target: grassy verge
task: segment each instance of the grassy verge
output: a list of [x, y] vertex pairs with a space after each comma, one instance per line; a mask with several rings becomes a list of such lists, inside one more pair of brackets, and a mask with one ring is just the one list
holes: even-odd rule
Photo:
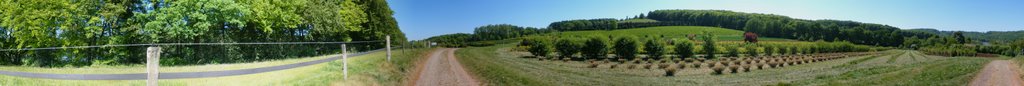
[[860, 58], [852, 61], [846, 62], [846, 63], [842, 65], [836, 66], [834, 68], [844, 67], [856, 65], [863, 62], [877, 58], [882, 56], [884, 55], [872, 55], [872, 56], [864, 58]]
[[[421, 54], [425, 54], [430, 49], [402, 49], [398, 50], [393, 50], [392, 62], [386, 62], [386, 53], [381, 52], [355, 57], [348, 59], [349, 65], [349, 76], [347, 80], [343, 75], [341, 61], [336, 61], [285, 70], [246, 75], [206, 78], [182, 79], [168, 79], [159, 81], [159, 85], [170, 86], [192, 86], [196, 85], [207, 86], [248, 86], [269, 85], [312, 86], [337, 85], [348, 86], [366, 86], [383, 85], [387, 86], [402, 85], [405, 81], [405, 76], [412, 71], [412, 61], [416, 60]], [[0, 75], [0, 85], [7, 86], [67, 86], [71, 85], [78, 86], [90, 86], [145, 85], [145, 80], [61, 80], [47, 79], [29, 78]], [[234, 65], [228, 64], [218, 65], [231, 67], [240, 66], [257, 66], [254, 64], [259, 64], [263, 66], [271, 66], [313, 60], [324, 57], [316, 57], [312, 58], [292, 59], [281, 62], [267, 62], [238, 64]], [[186, 67], [176, 68], [182, 71], [204, 70], [198, 68], [219, 68], [217, 67], [195, 66], [197, 67]], [[71, 71], [85, 71], [91, 69], [85, 68]], [[131, 67], [125, 67], [128, 69], [136, 69]], [[255, 68], [253, 67], [243, 67], [246, 68]], [[229, 70], [227, 69], [217, 69], [220, 70]], [[163, 69], [160, 71], [168, 71]], [[116, 68], [110, 68], [116, 70]]]
[[[0, 70], [13, 71], [23, 72], [42, 73], [72, 74], [105, 74], [128, 73], [145, 73], [145, 66], [143, 65], [110, 66], [107, 65], [93, 65], [95, 66], [79, 67], [69, 67], [51, 68], [37, 67], [15, 66], [4, 66], [0, 67]], [[225, 64], [195, 65], [197, 66], [165, 66], [160, 68], [160, 72], [191, 72], [214, 71], [229, 70], [244, 69], [264, 67], [275, 66], [285, 64], [297, 63], [323, 59], [340, 55], [326, 55], [324, 56], [310, 57], [306, 58], [286, 59], [270, 61], [257, 62], [247, 63]]]
[[982, 58], [964, 57], [959, 57], [926, 62], [915, 63], [907, 65], [887, 66], [878, 66], [855, 70], [842, 73], [843, 74], [828, 76], [822, 76], [815, 80], [797, 81], [802, 84], [832, 86], [853, 86], [876, 85], [888, 85], [911, 86], [954, 86], [965, 85], [970, 81], [972, 76], [986, 64], [990, 60]]
[[512, 45], [506, 44], [501, 45], [488, 47], [476, 47], [461, 49], [456, 51], [456, 56], [460, 61], [469, 71], [474, 73], [478, 76], [485, 79], [480, 80], [492, 85], [497, 85], [502, 86], [506, 85], [517, 86], [551, 86], [547, 83], [541, 83], [535, 79], [529, 77], [525, 77], [529, 74], [515, 71], [518, 70], [512, 66], [507, 66], [503, 64], [515, 64], [514, 62], [506, 61], [501, 61], [497, 59], [506, 60], [515, 60], [513, 59], [505, 59], [508, 58], [515, 58], [513, 57], [496, 57], [499, 56], [504, 56], [502, 55], [495, 55], [499, 53], [494, 51], [502, 47]]
[[[574, 61], [563, 61], [541, 60], [534, 58], [522, 58], [531, 54], [523, 52], [515, 52], [508, 49], [514, 44], [502, 44], [502, 45], [483, 47], [473, 47], [461, 49], [456, 53], [461, 62], [475, 75], [480, 75], [485, 83], [501, 86], [508, 85], [549, 86], [585, 86], [600, 85], [623, 86], [644, 86], [687, 85], [702, 86], [706, 85], [747, 86], [784, 84], [801, 85], [871, 85], [875, 84], [888, 85], [961, 85], [966, 84], [970, 77], [990, 59], [963, 57], [938, 57], [926, 56], [914, 61], [906, 56], [915, 56], [914, 51], [900, 50], [882, 51], [876, 55], [854, 57], [776, 68], [754, 70], [750, 72], [736, 73], [731, 73], [720, 75], [710, 75], [711, 70], [706, 68], [685, 68], [676, 72], [676, 76], [666, 77], [663, 69], [626, 69], [625, 65], [637, 65], [631, 63], [624, 65], [620, 64], [615, 69], [608, 66], [619, 63], [601, 63], [598, 68], [589, 68], [589, 63]], [[894, 56], [899, 59], [891, 62], [887, 59], [874, 59], [884, 56]], [[863, 82], [871, 84], [847, 84]], [[893, 55], [902, 53], [911, 55]]]

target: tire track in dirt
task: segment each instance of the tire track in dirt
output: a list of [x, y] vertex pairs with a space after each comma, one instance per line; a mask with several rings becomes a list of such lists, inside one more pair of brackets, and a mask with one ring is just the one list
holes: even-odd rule
[[420, 65], [416, 70], [415, 79], [411, 85], [416, 86], [479, 86], [480, 84], [479, 80], [474, 79], [457, 60], [454, 55], [456, 49], [448, 48], [443, 49], [439, 49], [432, 52], [429, 57], [426, 58], [425, 61], [420, 62], [416, 65]]
[[1019, 69], [1013, 62], [1006, 60], [996, 60], [987, 64], [974, 78], [969, 85], [972, 86], [1020, 86], [1024, 85], [1024, 84], [1020, 78]]

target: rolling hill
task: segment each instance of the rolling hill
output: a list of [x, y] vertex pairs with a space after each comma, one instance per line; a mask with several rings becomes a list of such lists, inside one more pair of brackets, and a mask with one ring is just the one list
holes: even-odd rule
[[[969, 38], [974, 39], [981, 41], [989, 41], [1002, 42], [1006, 42], [1024, 38], [1024, 30], [1020, 30], [1022, 31], [996, 31], [980, 32], [976, 32], [964, 31], [963, 34], [964, 36]], [[935, 29], [927, 28], [922, 28], [920, 29], [908, 29], [907, 31], [925, 32], [926, 33], [936, 34], [942, 36], [949, 36], [958, 31], [940, 31]]]
[[[704, 31], [710, 32], [718, 36], [718, 40], [727, 41], [739, 41], [743, 39], [742, 35], [744, 32], [742, 31], [730, 29], [714, 27], [698, 26], [660, 26], [656, 27], [635, 28], [629, 29], [607, 30], [572, 31], [563, 32], [549, 33], [544, 35], [556, 35], [559, 37], [588, 37], [599, 36], [603, 37], [612, 36], [625, 36], [646, 37], [644, 36], [655, 37], [663, 36], [666, 38], [684, 38], [691, 34], [700, 34]], [[762, 37], [758, 40], [773, 41], [795, 41], [793, 40], [777, 38], [770, 38]]]

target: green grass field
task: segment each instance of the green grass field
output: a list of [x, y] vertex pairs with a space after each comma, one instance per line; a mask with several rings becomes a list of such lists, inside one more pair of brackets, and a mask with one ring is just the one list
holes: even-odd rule
[[[635, 28], [630, 29], [608, 30], [577, 31], [563, 32], [544, 34], [542, 35], [554, 35], [558, 37], [591, 37], [595, 36], [599, 37], [616, 36], [629, 36], [642, 37], [646, 36], [653, 37], [658, 37], [663, 35], [667, 38], [686, 38], [690, 34], [702, 34], [703, 31], [709, 31], [713, 34], [717, 35], [720, 41], [740, 41], [743, 39], [742, 34], [745, 32], [738, 30], [734, 30], [730, 29], [713, 27], [697, 26], [661, 26], [657, 27]], [[794, 41], [789, 39], [771, 38], [763, 37], [758, 40], [767, 41]]]
[[517, 52], [509, 50], [515, 44], [503, 44], [498, 46], [464, 48], [457, 51], [456, 54], [463, 64], [475, 75], [480, 75], [486, 84], [502, 86], [508, 85], [517, 86], [523, 85], [532, 86], [561, 86], [565, 85], [576, 86], [606, 85], [617, 86], [649, 86], [694, 85], [701, 86], [706, 85], [747, 86], [784, 84], [789, 85], [823, 85], [827, 86], [840, 85], [851, 85], [855, 86], [868, 85], [887, 85], [938, 86], [965, 85], [978, 70], [991, 59], [968, 57], [948, 57], [928, 56], [916, 51], [908, 50], [897, 50], [881, 51], [875, 55], [859, 56], [792, 66], [787, 67], [766, 69], [734, 74], [710, 75], [711, 70], [706, 68], [702, 69], [689, 68], [680, 70], [676, 76], [670, 77], [663, 76], [665, 70], [659, 69], [627, 69], [623, 67], [613, 68], [606, 67], [612, 63], [605, 63], [597, 68], [589, 68], [587, 63], [576, 61], [562, 62], [564, 61], [539, 60], [535, 58], [521, 58], [531, 54], [524, 52]]
[[[347, 80], [343, 77], [341, 60], [291, 69], [246, 75], [206, 78], [182, 79], [172, 79], [160, 80], [159, 84], [165, 86], [192, 86], [196, 85], [207, 86], [253, 86], [274, 85], [297, 86], [319, 86], [330, 85], [353, 86], [368, 86], [381, 85], [388, 86], [401, 85], [405, 82], [407, 74], [413, 70], [413, 62], [420, 56], [427, 53], [431, 49], [400, 49], [392, 51], [394, 55], [391, 62], [386, 62], [385, 52], [378, 52], [349, 59], [350, 75]], [[5, 86], [77, 86], [81, 85], [88, 86], [109, 86], [132, 85], [144, 85], [146, 80], [63, 80], [47, 79], [29, 78], [0, 75], [0, 85]], [[209, 65], [195, 66], [166, 67], [161, 68], [161, 72], [190, 72], [221, 70], [241, 69], [272, 66], [308, 61], [326, 58], [326, 56], [251, 63]], [[29, 72], [52, 73], [78, 74], [101, 73], [138, 73], [144, 71], [145, 67], [139, 66], [106, 66], [75, 68], [49, 68], [19, 67], [0, 67], [3, 70], [11, 70]]]

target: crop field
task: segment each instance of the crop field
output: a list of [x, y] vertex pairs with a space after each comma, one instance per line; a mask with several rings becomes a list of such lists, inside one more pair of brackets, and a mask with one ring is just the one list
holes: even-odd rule
[[[665, 36], [662, 38], [685, 38], [692, 34], [702, 34], [702, 32], [706, 31], [718, 36], [718, 40], [725, 41], [741, 41], [743, 38], [743, 31], [721, 28], [714, 27], [694, 26], [661, 26], [657, 27], [636, 28], [630, 29], [608, 30], [581, 31], [575, 31], [544, 34], [542, 35], [553, 35], [559, 37], [590, 37], [594, 36], [599, 37], [615, 36], [617, 37], [621, 36], [625, 36], [646, 37], [644, 36], [656, 37]], [[775, 38], [762, 38], [759, 40], [766, 41], [794, 41], [794, 40]]]
[[[612, 85], [620, 86], [633, 85], [820, 85], [824, 86], [845, 85], [891, 85], [940, 86], [965, 85], [978, 70], [992, 59], [978, 58], [929, 56], [917, 51], [907, 50], [892, 50], [872, 52], [866, 52], [844, 53], [850, 57], [842, 57], [835, 53], [807, 55], [797, 55], [815, 57], [810, 61], [798, 58], [781, 60], [777, 59], [773, 62], [787, 62], [775, 67], [768, 65], [752, 66], [748, 64], [772, 64], [772, 60], [762, 61], [750, 63], [746, 62], [730, 63], [736, 61], [721, 59], [711, 60], [703, 62], [682, 60], [678, 61], [672, 60], [667, 61], [655, 60], [648, 61], [638, 60], [622, 62], [598, 60], [594, 61], [562, 60], [543, 58], [524, 58], [530, 56], [528, 52], [512, 51], [514, 44], [503, 44], [498, 46], [465, 48], [455, 52], [462, 63], [472, 72], [483, 77], [486, 83], [494, 85]], [[721, 73], [714, 73], [718, 62], [725, 62], [732, 65], [721, 68]], [[830, 59], [812, 60], [823, 57], [837, 57]], [[672, 72], [674, 76], [666, 76], [668, 72]], [[674, 71], [666, 71], [674, 68], [679, 68]], [[742, 60], [756, 58], [742, 58]], [[740, 70], [734, 73], [732, 70]]]
[[[378, 52], [356, 57], [350, 57], [349, 62], [349, 76], [347, 80], [343, 77], [342, 68], [342, 64], [340, 60], [291, 69], [261, 73], [245, 75], [205, 78], [179, 79], [164, 79], [159, 81], [159, 85], [172, 86], [193, 86], [197, 85], [206, 86], [249, 86], [272, 85], [288, 85], [292, 86], [297, 85], [311, 85], [318, 86], [331, 85], [354, 86], [389, 85], [400, 85], [406, 81], [405, 77], [412, 69], [412, 62], [431, 49], [397, 49], [393, 51], [394, 55], [391, 62], [385, 62], [385, 52]], [[0, 75], [0, 85], [7, 86], [37, 86], [41, 85], [52, 86], [65, 86], [74, 85], [97, 86], [144, 85], [146, 80], [62, 80], [30, 78]], [[50, 68], [22, 67], [18, 66], [16, 67], [0, 67], [0, 69], [24, 72], [52, 73], [69, 74], [100, 74], [123, 73], [139, 73], [144, 72], [145, 66], [107, 66], [72, 68]], [[308, 61], [326, 58], [333, 55], [325, 56], [283, 60], [249, 63], [190, 66], [162, 67], [160, 72], [195, 72], [240, 69], [244, 69], [288, 64]]]

